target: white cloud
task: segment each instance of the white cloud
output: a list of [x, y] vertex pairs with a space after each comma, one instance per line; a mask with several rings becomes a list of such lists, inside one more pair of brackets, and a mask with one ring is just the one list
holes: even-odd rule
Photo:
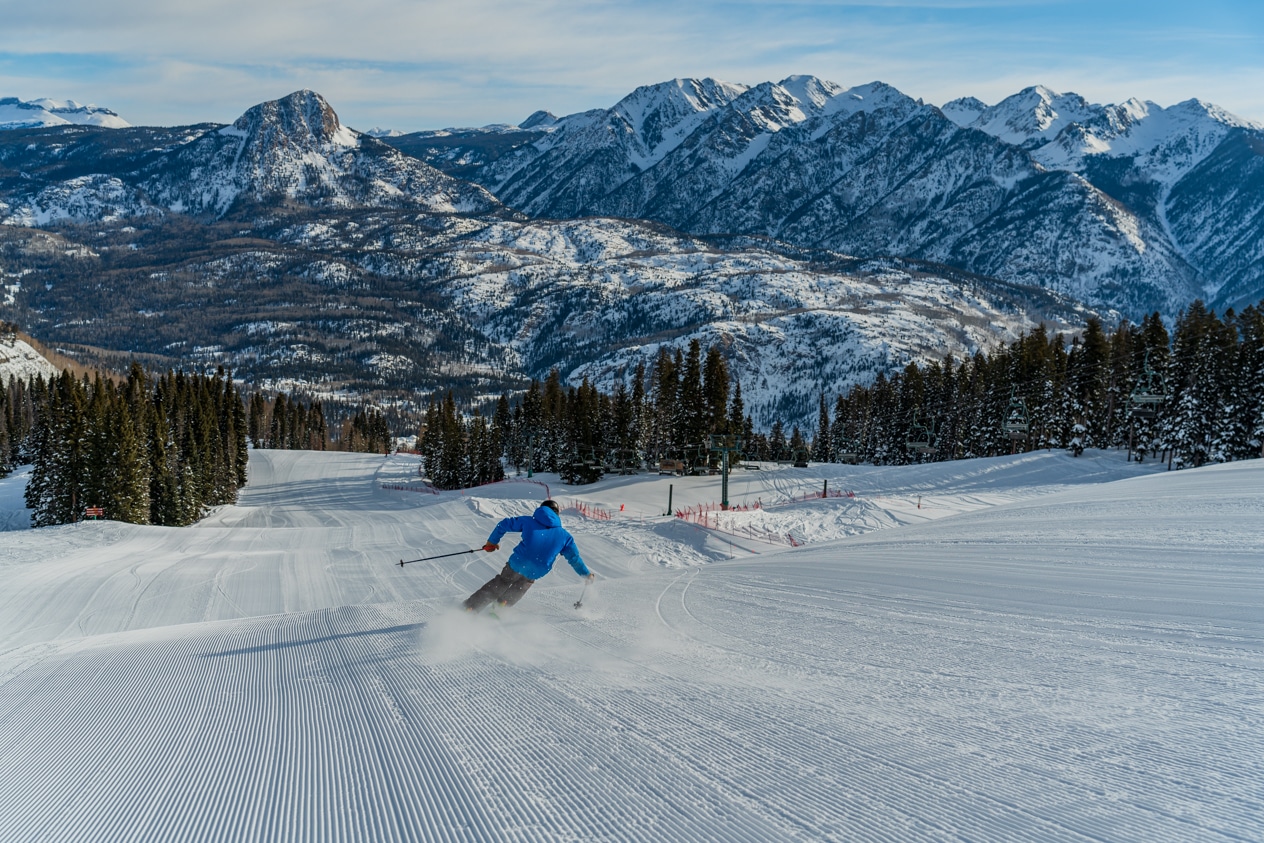
[[1104, 20], [1091, 27], [1058, 16], [1053, 4], [1028, 0], [927, 0], [922, 2], [670, 3], [660, 0], [632, 4], [591, 0], [465, 0], [460, 4], [430, 0], [369, 0], [352, 4], [339, 0], [211, 0], [190, 5], [144, 0], [108, 3], [56, 0], [7, 10], [0, 40], [0, 94], [90, 99], [116, 109], [134, 124], [232, 120], [250, 105], [305, 87], [321, 91], [352, 126], [386, 125], [406, 129], [520, 120], [539, 107], [563, 113], [611, 104], [634, 87], [680, 76], [710, 76], [746, 84], [809, 72], [849, 85], [880, 79], [934, 103], [968, 93], [992, 101], [1039, 82], [1101, 101], [1119, 101], [1133, 95], [1167, 104], [1195, 95], [1256, 119], [1264, 118], [1264, 87], [1250, 45], [1257, 43], [1249, 27], [1194, 30], [1164, 20], [1122, 31]]

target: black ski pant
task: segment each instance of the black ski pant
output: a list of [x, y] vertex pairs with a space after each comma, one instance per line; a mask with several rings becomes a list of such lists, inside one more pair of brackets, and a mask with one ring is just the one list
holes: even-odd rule
[[466, 609], [477, 612], [494, 600], [505, 606], [511, 606], [517, 603], [535, 581], [521, 575], [506, 565], [503, 570], [485, 584], [477, 591], [465, 600], [463, 604]]

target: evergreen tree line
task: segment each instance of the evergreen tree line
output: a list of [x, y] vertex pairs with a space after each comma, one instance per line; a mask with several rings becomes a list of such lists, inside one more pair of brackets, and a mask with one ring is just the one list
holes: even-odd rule
[[960, 360], [950, 357], [924, 365], [914, 364], [836, 397], [832, 407], [822, 393], [815, 436], [775, 421], [767, 433], [756, 430], [718, 347], [703, 351], [695, 339], [686, 350], [662, 348], [651, 367], [638, 366], [629, 388], [619, 383], [612, 394], [601, 393], [586, 379], [579, 387], [564, 386], [556, 369], [514, 401], [502, 394], [489, 417], [478, 409], [464, 419], [451, 396], [430, 403], [419, 444], [427, 473], [440, 488], [460, 488], [502, 478], [502, 458], [516, 468], [559, 473], [568, 482], [590, 482], [606, 471], [631, 470], [679, 459], [687, 470], [703, 470], [719, 462], [708, 446], [712, 434], [740, 435], [743, 459], [891, 464], [990, 456], [1040, 448], [1135, 448], [1139, 456], [1167, 459], [1180, 466], [1264, 456], [1264, 309], [1253, 307], [1220, 317], [1196, 301], [1178, 320], [1171, 335], [1157, 313], [1135, 325], [1125, 322], [1109, 333], [1095, 317], [1080, 336], [1050, 335], [1043, 326], [1007, 345]]
[[630, 389], [620, 382], [611, 395], [600, 392], [587, 378], [579, 387], [563, 385], [559, 371], [553, 370], [543, 382], [533, 379], [525, 393], [513, 402], [506, 393], [499, 398], [490, 417], [477, 409], [464, 419], [450, 393], [443, 401], [431, 400], [418, 444], [427, 474], [439, 488], [461, 488], [503, 478], [503, 459], [517, 468], [558, 473], [568, 482], [592, 482], [606, 471], [635, 470], [663, 459], [679, 459], [690, 467], [705, 466], [717, 459], [708, 449], [711, 434], [752, 434], [752, 421], [744, 412], [740, 386], [734, 383], [719, 348], [711, 347], [705, 353], [696, 339], [684, 350], [662, 348], [652, 367], [637, 366]]
[[[1090, 319], [1083, 334], [1069, 341], [1040, 328], [1005, 347], [960, 361], [950, 358], [923, 366], [912, 363], [891, 377], [880, 375], [871, 386], [857, 386], [835, 400], [832, 417], [822, 396], [812, 457], [821, 461], [857, 461], [886, 464], [979, 457], [1043, 448], [1135, 448], [1139, 457], [1163, 458], [1180, 467], [1264, 456], [1264, 311], [1256, 307], [1218, 317], [1197, 301], [1178, 318], [1171, 336], [1157, 313], [1145, 318], [1140, 326], [1124, 323], [1108, 334], [1098, 319]], [[1025, 438], [1010, 438], [1019, 420], [1026, 423]]]
[[250, 398], [248, 416], [248, 434], [253, 447], [288, 450], [338, 450], [360, 452], [390, 452], [394, 439], [385, 417], [376, 410], [359, 409], [354, 415], [348, 415], [332, 434], [324, 407], [320, 401], [305, 402], [297, 397], [280, 393], [272, 399], [257, 391]]
[[449, 392], [442, 402], [431, 401], [425, 414], [423, 432], [418, 441], [418, 448], [427, 474], [435, 486], [442, 489], [467, 488], [503, 479], [504, 433], [508, 430], [509, 404], [507, 395], [502, 395], [491, 422], [478, 412], [466, 419], [458, 412], [454, 396]]
[[33, 467], [25, 494], [35, 527], [82, 521], [87, 507], [102, 507], [106, 518], [138, 524], [187, 525], [202, 517], [208, 507], [235, 502], [238, 490], [246, 481], [247, 450], [245, 407], [231, 378], [221, 369], [213, 377], [172, 371], [154, 379], [135, 363], [124, 383], [100, 377], [77, 379], [67, 371], [48, 383], [37, 379], [26, 387], [33, 409], [33, 422], [23, 447]]

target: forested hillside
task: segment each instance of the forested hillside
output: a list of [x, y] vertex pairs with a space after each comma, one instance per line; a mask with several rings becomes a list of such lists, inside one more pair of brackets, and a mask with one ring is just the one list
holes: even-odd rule
[[992, 456], [1036, 449], [1130, 448], [1138, 459], [1162, 457], [1178, 467], [1264, 456], [1264, 310], [1254, 307], [1219, 317], [1197, 301], [1179, 320], [1171, 337], [1157, 313], [1135, 326], [1126, 321], [1110, 332], [1092, 318], [1082, 336], [1051, 335], [1043, 326], [1015, 341], [963, 358], [948, 357], [928, 364], [911, 363], [902, 371], [833, 396], [820, 394], [816, 429], [774, 422], [767, 431], [755, 425], [745, 407], [741, 389], [716, 346], [704, 352], [695, 340], [686, 353], [662, 351], [652, 367], [639, 366], [629, 388], [603, 394], [589, 381], [567, 388], [556, 371], [514, 401], [503, 395], [489, 417], [477, 411], [463, 419], [451, 397], [430, 404], [420, 446], [431, 479], [443, 489], [499, 480], [502, 456], [512, 465], [557, 472], [570, 482], [590, 482], [605, 473], [637, 470], [665, 459], [682, 462], [684, 471], [708, 471], [719, 462], [711, 440], [714, 435], [741, 437], [741, 457], [754, 460], [858, 462], [887, 465]]

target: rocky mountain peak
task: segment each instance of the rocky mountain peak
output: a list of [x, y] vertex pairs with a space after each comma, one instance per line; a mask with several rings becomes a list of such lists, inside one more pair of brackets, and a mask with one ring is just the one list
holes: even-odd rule
[[333, 144], [352, 147], [358, 145], [356, 133], [342, 126], [334, 109], [318, 92], [304, 89], [279, 99], [262, 103], [249, 109], [228, 129], [224, 130], [224, 134], [242, 134], [264, 140], [270, 138], [279, 142], [307, 147]]
[[821, 109], [834, 97], [838, 95], [843, 90], [841, 86], [835, 83], [823, 80], [811, 75], [795, 75], [783, 79], [778, 85], [789, 93], [801, 103], [815, 109]]
[[519, 128], [523, 129], [544, 128], [553, 126], [558, 122], [558, 118], [550, 112], [545, 110], [537, 110], [521, 123]]
[[966, 127], [972, 124], [990, 107], [981, 100], [972, 96], [966, 96], [946, 102], [941, 108], [942, 113], [959, 126]]
[[1026, 88], [982, 112], [972, 125], [1008, 143], [1030, 148], [1050, 141], [1068, 126], [1074, 123], [1084, 124], [1100, 117], [1103, 110], [1101, 106], [1090, 105], [1081, 95], [1073, 93], [1059, 93], [1043, 85], [1037, 85]]

